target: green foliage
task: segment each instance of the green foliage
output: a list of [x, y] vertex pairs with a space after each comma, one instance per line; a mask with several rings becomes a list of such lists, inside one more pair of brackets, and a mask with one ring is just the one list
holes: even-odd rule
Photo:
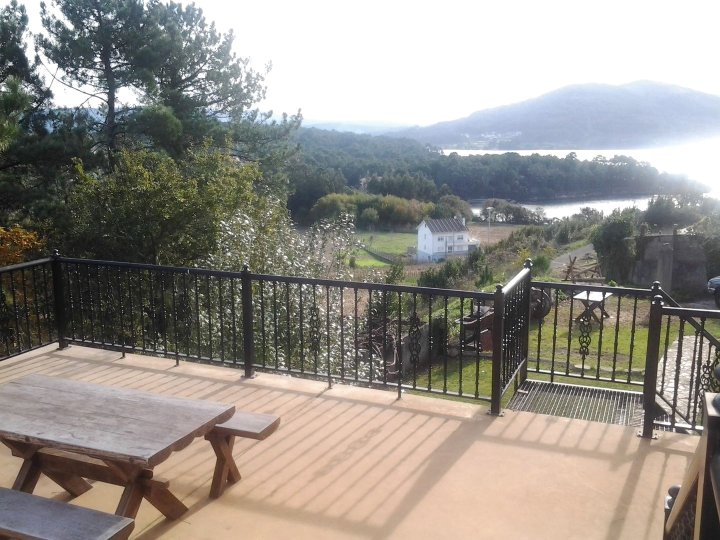
[[656, 228], [679, 226], [683, 227], [696, 222], [700, 217], [700, 201], [696, 200], [689, 200], [685, 198], [670, 196], [654, 196], [649, 202], [643, 218], [645, 222]]
[[454, 195], [443, 195], [438, 201], [431, 215], [432, 218], [446, 218], [463, 217], [468, 221], [473, 220], [473, 214], [470, 205], [465, 201]]
[[97, 177], [78, 166], [78, 182], [71, 195], [69, 205], [73, 225], [67, 231], [64, 251], [69, 254], [105, 258], [110, 254], [120, 260], [149, 263], [185, 265], [193, 263], [216, 249], [220, 238], [222, 222], [230, 217], [240, 206], [253, 206], [256, 202], [252, 192], [252, 184], [259, 173], [255, 166], [238, 164], [226, 154], [203, 147], [191, 152], [187, 160], [179, 164], [163, 154], [145, 150], [120, 152], [115, 170]]
[[18, 4], [16, 0], [12, 0], [9, 4], [0, 9], [0, 153], [4, 152], [23, 132], [27, 125], [27, 118], [32, 106], [38, 106], [50, 97], [50, 92], [45, 88], [41, 79], [37, 73], [37, 66], [28, 59], [26, 53], [26, 36], [28, 32], [28, 19], [24, 6]]
[[[247, 59], [237, 57], [232, 51], [233, 33], [222, 34], [217, 32], [214, 23], [207, 24], [201, 9], [192, 4], [184, 6], [174, 2], [163, 3], [153, 1], [147, 5], [145, 16], [145, 32], [149, 37], [148, 46], [137, 52], [135, 60], [143, 86], [152, 102], [170, 108], [185, 126], [198, 128], [198, 115], [229, 118], [240, 121], [251, 106], [265, 97], [264, 75], [249, 68]], [[207, 134], [195, 129], [185, 131], [192, 143], [203, 139]]]
[[633, 265], [635, 255], [631, 243], [626, 240], [634, 234], [636, 225], [639, 220], [639, 212], [635, 209], [626, 209], [622, 211], [614, 211], [612, 215], [595, 229], [591, 236], [591, 240], [598, 257], [600, 265], [606, 278], [614, 280], [622, 283], [626, 280]]
[[533, 258], [533, 266], [532, 270], [534, 275], [538, 276], [547, 274], [549, 272], [551, 260], [548, 256], [544, 254], [540, 254]]
[[0, 85], [4, 85], [8, 80], [13, 79], [20, 81], [22, 88], [22, 93], [30, 97], [33, 105], [37, 108], [51, 97], [51, 92], [45, 86], [37, 71], [37, 62], [31, 62], [28, 58], [26, 52], [27, 48], [26, 39], [28, 32], [28, 17], [24, 6], [17, 3], [17, 0], [11, 0], [9, 4], [0, 9]]
[[[334, 218], [343, 214], [353, 215], [358, 222], [362, 221], [363, 212], [367, 209], [373, 209], [377, 214], [379, 223], [387, 227], [416, 226], [427, 214], [431, 212], [433, 207], [432, 203], [423, 203], [419, 201], [390, 196], [369, 195], [360, 193], [348, 194], [333, 193], [322, 197], [311, 210], [310, 215], [313, 221]], [[365, 214], [366, 218], [371, 216]]]
[[[494, 198], [486, 200], [484, 204], [483, 215], [486, 220], [488, 219], [488, 213], [491, 212], [490, 221], [496, 221], [515, 224], [538, 224], [544, 221], [544, 217], [541, 213], [530, 210], [518, 204], [514, 204], [503, 199]], [[487, 209], [492, 207], [492, 212]]]
[[38, 44], [48, 59], [62, 68], [64, 83], [80, 90], [87, 87], [101, 99], [105, 118], [100, 129], [101, 142], [109, 152], [108, 159], [111, 164], [120, 131], [118, 93], [120, 89], [140, 84], [140, 74], [134, 67], [134, 61], [143, 51], [152, 46], [145, 33], [144, 9], [141, 0], [105, 0], [101, 3], [94, 0], [51, 0], [50, 6], [41, 3], [41, 17], [45, 33], [38, 37]]
[[460, 258], [453, 258], [443, 262], [440, 266], [435, 266], [423, 271], [418, 278], [418, 285], [423, 287], [442, 288], [446, 289], [453, 288], [463, 279], [467, 278], [468, 272], [467, 260]]
[[375, 227], [378, 222], [379, 218], [378, 212], [375, 208], [369, 207], [364, 209], [363, 209], [358, 218], [358, 226], [362, 228], [371, 229]]
[[287, 205], [293, 217], [302, 224], [310, 224], [309, 212], [319, 199], [331, 193], [343, 192], [345, 185], [345, 181], [341, 173], [336, 170], [323, 168], [314, 166], [296, 156], [292, 162], [290, 169], [290, 192]]
[[702, 211], [706, 216], [692, 227], [692, 232], [700, 237], [700, 240], [706, 255], [708, 278], [720, 275], [720, 201], [709, 199], [704, 202]]
[[366, 190], [370, 193], [384, 195], [393, 195], [400, 197], [411, 199], [415, 199], [428, 202], [437, 200], [438, 194], [438, 190], [434, 182], [421, 173], [398, 173], [392, 171], [382, 176], [373, 175], [367, 182]]
[[433, 177], [429, 172], [429, 167], [435, 157], [439, 156], [439, 150], [430, 148], [414, 140], [380, 136], [374, 136], [323, 130], [314, 128], [304, 128], [297, 132], [295, 139], [302, 149], [303, 159], [321, 168], [338, 170], [349, 186], [360, 187], [360, 179], [375, 176], [383, 177], [397, 173], [419, 177], [423, 174], [427, 177]]
[[30, 98], [22, 89], [20, 81], [13, 77], [1, 82], [0, 85], [0, 153], [4, 152], [21, 134], [21, 127], [19, 121], [22, 115], [30, 105]]

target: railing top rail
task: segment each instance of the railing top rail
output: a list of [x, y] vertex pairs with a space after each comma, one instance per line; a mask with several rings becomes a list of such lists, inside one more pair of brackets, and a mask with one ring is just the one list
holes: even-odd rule
[[225, 271], [200, 268], [180, 267], [161, 265], [102, 260], [78, 258], [59, 257], [57, 260], [63, 263], [72, 264], [81, 264], [101, 266], [111, 266], [121, 268], [127, 268], [186, 274], [215, 275], [222, 277], [240, 277], [242, 274], [236, 271]]
[[388, 292], [413, 293], [430, 296], [447, 296], [467, 298], [483, 300], [493, 300], [493, 294], [484, 292], [424, 287], [389, 284], [377, 283], [370, 283], [325, 279], [275, 275], [267, 274], [251, 274], [251, 279], [261, 281], [273, 281], [280, 282], [324, 286], [339, 287], [355, 289], [379, 290]]
[[[368, 283], [338, 280], [264, 274], [248, 273], [250, 279], [258, 281], [270, 281], [321, 286], [379, 290], [388, 292], [411, 293], [431, 296], [449, 296], [490, 301], [494, 294], [482, 292], [411, 286], [376, 283]], [[106, 266], [192, 275], [202, 275], [233, 278], [241, 278], [243, 273], [236, 271], [226, 271], [197, 268], [179, 267], [89, 259], [60, 257], [57, 259], [63, 263]]]
[[552, 288], [572, 292], [578, 292], [587, 290], [600, 292], [611, 293], [618, 295], [631, 295], [641, 297], [651, 297], [658, 293], [650, 288], [646, 289], [642, 288], [623, 287], [604, 285], [598, 285], [575, 283], [567, 283], [540, 281], [532, 280], [531, 285], [538, 288]]
[[39, 259], [32, 261], [17, 264], [3, 267], [0, 267], [0, 273], [11, 272], [45, 264], [50, 262], [54, 259], [50, 258], [46, 258], [42, 259]]
[[502, 288], [503, 293], [507, 293], [513, 289], [524, 279], [530, 274], [530, 268], [524, 268], [520, 271], [504, 286]]
[[720, 310], [715, 310], [695, 308], [686, 308], [674, 306], [663, 306], [662, 311], [664, 315], [672, 315], [686, 318], [690, 317], [695, 318], [701, 318], [720, 319]]

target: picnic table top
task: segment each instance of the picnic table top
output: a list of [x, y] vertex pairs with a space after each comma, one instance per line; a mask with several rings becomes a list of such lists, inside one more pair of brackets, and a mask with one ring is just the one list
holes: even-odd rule
[[600, 302], [607, 299], [613, 295], [612, 291], [604, 293], [599, 291], [583, 291], [578, 293], [573, 296], [574, 299], [582, 301], [595, 302]]
[[147, 467], [153, 467], [167, 458], [172, 452], [184, 448], [195, 438], [207, 434], [215, 425], [231, 418], [235, 410], [233, 405], [156, 394], [34, 374], [0, 385], [0, 439], [32, 444], [41, 447], [71, 451], [97, 458], [126, 462]]

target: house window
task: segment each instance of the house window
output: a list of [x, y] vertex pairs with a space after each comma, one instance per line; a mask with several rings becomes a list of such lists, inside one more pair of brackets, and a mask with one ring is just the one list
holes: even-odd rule
[[440, 241], [441, 243], [444, 239], [444, 237], [440, 236], [438, 238], [439, 243]]
[[463, 240], [463, 235], [458, 235], [457, 238], [457, 240]]
[[447, 250], [448, 252], [452, 252], [453, 251], [453, 247], [452, 246], [448, 246]]

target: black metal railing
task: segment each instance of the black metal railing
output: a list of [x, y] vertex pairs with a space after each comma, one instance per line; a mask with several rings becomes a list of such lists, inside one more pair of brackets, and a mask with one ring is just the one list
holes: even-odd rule
[[251, 274], [253, 302], [254, 369], [325, 378], [331, 385], [333, 381], [359, 383], [436, 393], [447, 394], [489, 401], [490, 383], [490, 359], [477, 341], [463, 339], [463, 320], [491, 301], [493, 295], [475, 292], [382, 284]]
[[242, 367], [249, 377], [255, 369], [335, 381], [451, 395], [490, 401], [492, 363], [489, 351], [485, 351], [479, 338], [463, 335], [463, 321], [486, 305], [492, 305], [493, 295], [488, 293], [270, 275], [185, 268], [61, 258], [63, 298], [60, 320], [66, 329], [61, 335], [67, 342], [225, 365]]
[[500, 346], [493, 347], [493, 400], [491, 404], [491, 413], [499, 415], [502, 397], [513, 382], [519, 382], [518, 374], [523, 378], [527, 369], [531, 279], [531, 261], [527, 260], [523, 269], [505, 286], [497, 285], [494, 300], [495, 311], [493, 336], [502, 336], [496, 341]]
[[[499, 413], [503, 395], [529, 375], [552, 382], [571, 382], [646, 392], [646, 407], [665, 402], [670, 427], [697, 425], [697, 401], [704, 387], [704, 372], [718, 362], [718, 342], [713, 336], [714, 315], [672, 311], [677, 304], [655, 284], [652, 289], [641, 289], [532, 281], [530, 262], [505, 286], [498, 285], [493, 293], [256, 274], [249, 271], [231, 272], [56, 257], [0, 269], [0, 358], [9, 357], [55, 341], [114, 349], [242, 368], [248, 377], [258, 370], [368, 386], [441, 394], [491, 402], [491, 413]], [[665, 302], [663, 333], [651, 324], [650, 297], [660, 294]], [[657, 347], [657, 360], [648, 361], [650, 346]]]
[[48, 258], [36, 261], [0, 268], [0, 356], [6, 358], [21, 354], [56, 341], [57, 337], [54, 308], [55, 288], [53, 281], [53, 260]]
[[720, 311], [686, 308], [682, 308], [666, 295], [655, 295], [649, 316], [649, 334], [647, 352], [647, 367], [644, 388], [644, 399], [645, 411], [643, 436], [650, 437], [654, 427], [700, 431], [702, 427], [703, 402], [705, 391], [720, 392], [720, 385], [712, 373], [720, 363], [720, 340], [714, 336], [720, 335]]
[[545, 317], [534, 317], [530, 330], [528, 370], [551, 382], [572, 382], [579, 379], [585, 384], [640, 391], [644, 383], [645, 355], [648, 334], [647, 321], [652, 294], [661, 294], [659, 284], [647, 289], [564, 283], [532, 282], [533, 287], [550, 301], [551, 307]]

